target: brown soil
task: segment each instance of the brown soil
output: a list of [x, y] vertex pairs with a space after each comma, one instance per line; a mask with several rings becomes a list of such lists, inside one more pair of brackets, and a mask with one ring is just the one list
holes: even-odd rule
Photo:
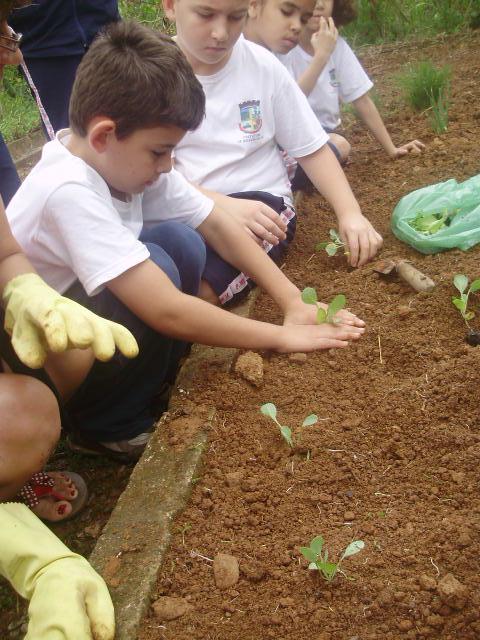
[[[160, 575], [156, 595], [186, 598], [185, 614], [170, 623], [149, 616], [139, 637], [143, 640], [259, 640], [264, 638], [329, 640], [437, 639], [472, 639], [480, 637], [480, 503], [478, 487], [480, 444], [478, 401], [480, 350], [464, 344], [465, 326], [450, 300], [454, 273], [480, 276], [478, 246], [466, 253], [456, 250], [425, 257], [397, 241], [388, 228], [391, 211], [402, 195], [422, 186], [452, 178], [462, 181], [478, 173], [480, 41], [479, 33], [426, 43], [369, 49], [362, 54], [365, 66], [377, 82], [388, 127], [398, 144], [417, 137], [429, 145], [425, 154], [392, 163], [379, 152], [376, 144], [357, 123], [349, 130], [355, 153], [346, 172], [364, 211], [386, 240], [382, 257], [408, 257], [438, 283], [433, 294], [417, 294], [398, 281], [384, 281], [368, 267], [351, 271], [342, 256], [331, 258], [313, 251], [314, 242], [325, 239], [334, 220], [319, 196], [307, 197], [301, 208], [298, 234], [284, 270], [299, 287], [314, 286], [325, 301], [344, 291], [351, 308], [368, 322], [368, 335], [345, 350], [310, 354], [304, 364], [284, 356], [264, 353], [264, 384], [257, 388], [234, 373], [224, 373], [209, 364], [188, 395], [194, 402], [214, 405], [218, 412], [201, 480], [194, 487], [191, 502], [174, 527], [172, 546]], [[449, 130], [436, 138], [423, 115], [411, 114], [401, 103], [393, 76], [405, 63], [426, 57], [452, 66], [454, 74]], [[343, 563], [348, 579], [340, 574], [331, 585], [309, 570], [297, 549], [321, 533], [334, 559], [352, 539], [365, 540], [365, 550]], [[322, 420], [302, 432], [300, 452], [291, 453], [274, 424], [258, 412], [262, 403], [275, 402], [282, 424], [297, 426], [312, 411]], [[240, 580], [222, 592], [215, 585], [211, 559], [219, 553], [233, 554], [240, 561]], [[468, 600], [454, 603], [436, 586], [450, 572], [469, 590]], [[260, 295], [256, 309], [258, 319], [280, 322], [279, 313], [267, 296]]]

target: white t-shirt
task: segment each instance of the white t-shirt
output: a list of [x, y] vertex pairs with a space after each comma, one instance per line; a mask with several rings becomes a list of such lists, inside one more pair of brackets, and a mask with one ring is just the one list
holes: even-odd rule
[[[334, 50], [326, 65], [322, 71], [314, 88], [308, 97], [308, 101], [322, 126], [329, 130], [337, 128], [340, 124], [340, 102], [349, 103], [359, 98], [372, 88], [373, 84], [350, 47], [343, 38], [339, 37]], [[296, 81], [311, 64], [312, 56], [298, 45], [287, 54], [278, 56], [279, 60], [286, 66]]]
[[191, 182], [224, 194], [236, 192], [261, 190], [283, 197], [290, 203], [291, 191], [287, 174], [278, 146], [279, 145], [294, 157], [302, 157], [313, 153], [325, 144], [328, 138], [309, 106], [307, 100], [281, 63], [267, 50], [241, 37], [235, 45], [228, 63], [216, 74], [208, 76], [197, 76], [206, 94], [206, 118], [197, 130], [186, 134], [175, 150], [175, 167]]
[[138, 239], [143, 226], [167, 220], [176, 220], [195, 228], [204, 221], [213, 208], [213, 202], [191, 185], [175, 170], [163, 175], [142, 194], [132, 195], [126, 203], [112, 198], [107, 184], [96, 171], [64, 146], [68, 139], [69, 130], [61, 130], [55, 139], [44, 146], [41, 159], [25, 180], [7, 208], [7, 215], [13, 233], [34, 266], [47, 283], [61, 293], [65, 292], [78, 277], [88, 295], [95, 295], [110, 281], [132, 267], [149, 258], [148, 248]]

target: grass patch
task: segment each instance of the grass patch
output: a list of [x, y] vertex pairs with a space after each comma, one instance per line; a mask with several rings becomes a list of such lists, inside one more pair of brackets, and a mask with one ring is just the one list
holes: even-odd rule
[[157, 0], [120, 0], [119, 5], [121, 16], [125, 19], [134, 19], [152, 28], [160, 30], [171, 35], [175, 34], [175, 26], [165, 17], [161, 3]]
[[433, 102], [437, 102], [449, 93], [451, 74], [451, 69], [448, 65], [438, 68], [434, 66], [432, 62], [428, 60], [424, 60], [414, 65], [410, 65], [406, 71], [398, 76], [398, 80], [403, 90], [406, 102], [416, 111], [422, 111], [430, 108]]
[[435, 35], [439, 33], [453, 33], [474, 26], [479, 13], [478, 0], [431, 0], [427, 1], [409, 0], [358, 0], [358, 19], [344, 28], [342, 32], [353, 45], [368, 44], [375, 44]]
[[0, 93], [0, 130], [4, 138], [7, 143], [25, 135], [40, 126], [40, 116], [35, 102], [26, 83], [16, 68], [12, 67], [5, 67], [3, 81], [3, 89]]

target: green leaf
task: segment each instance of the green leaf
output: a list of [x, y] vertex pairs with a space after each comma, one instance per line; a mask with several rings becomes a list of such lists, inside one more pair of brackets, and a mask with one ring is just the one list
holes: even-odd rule
[[324, 562], [320, 563], [317, 563], [318, 568], [321, 572], [327, 581], [331, 581], [335, 577], [337, 570], [337, 564], [330, 562]]
[[316, 562], [310, 562], [309, 566], [308, 564], [308, 569], [311, 570], [318, 570], [318, 567]]
[[456, 288], [462, 293], [465, 291], [468, 285], [468, 279], [465, 275], [461, 274], [456, 274], [453, 280], [453, 283]]
[[287, 426], [280, 426], [280, 430], [281, 434], [286, 441], [289, 445], [289, 446], [293, 448], [293, 443], [291, 435], [291, 429]]
[[361, 551], [364, 547], [365, 545], [363, 541], [361, 540], [356, 540], [349, 544], [342, 555], [340, 559], [341, 560], [356, 554]]
[[472, 311], [470, 311], [464, 314], [464, 316], [465, 320], [469, 321], [473, 319], [475, 317], [475, 313]]
[[343, 243], [342, 242], [338, 233], [335, 229], [330, 229], [329, 231], [329, 235], [330, 237], [335, 243], [339, 244]]
[[263, 404], [260, 408], [261, 413], [266, 416], [276, 421], [277, 410], [275, 405], [272, 403], [265, 403], [267, 404]]
[[457, 309], [459, 309], [462, 313], [465, 311], [466, 307], [465, 301], [461, 299], [456, 297], [452, 297], [452, 302]]
[[327, 317], [327, 322], [332, 322], [336, 314], [345, 307], [346, 303], [346, 298], [343, 294], [339, 294], [332, 299], [328, 306]]
[[470, 291], [473, 293], [479, 290], [480, 290], [480, 278], [473, 281], [470, 286]]
[[324, 540], [322, 536], [315, 536], [310, 543], [310, 549], [311, 549], [315, 552], [317, 556], [320, 555], [324, 544]]
[[322, 308], [318, 308], [317, 313], [316, 320], [318, 324], [321, 324], [327, 321], [327, 312], [326, 310]]
[[314, 563], [316, 563], [317, 557], [317, 555], [314, 550], [313, 550], [309, 547], [300, 547], [300, 551], [307, 561]]
[[333, 256], [337, 253], [338, 247], [338, 245], [334, 243], [328, 243], [325, 248], [326, 252], [329, 256]]
[[315, 249], [316, 251], [320, 251], [326, 249], [327, 245], [331, 244], [328, 242], [320, 242], [315, 245]]
[[318, 421], [318, 416], [315, 414], [311, 414], [305, 418], [302, 424], [302, 427], [310, 426], [317, 423]]
[[301, 294], [302, 301], [307, 304], [314, 304], [318, 301], [317, 294], [315, 289], [311, 287], [308, 287], [304, 288]]

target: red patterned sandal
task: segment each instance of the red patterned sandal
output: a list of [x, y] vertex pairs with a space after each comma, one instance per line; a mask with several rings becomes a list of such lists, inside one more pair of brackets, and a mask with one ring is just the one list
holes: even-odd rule
[[69, 481], [71, 488], [69, 497], [65, 494], [68, 492], [55, 490], [55, 478], [45, 472], [39, 472], [34, 474], [30, 480], [24, 486], [17, 497], [18, 501], [25, 503], [38, 517], [49, 522], [58, 522], [67, 520], [77, 515], [86, 504], [88, 497], [88, 490], [82, 477], [73, 472], [63, 472], [59, 474]]

